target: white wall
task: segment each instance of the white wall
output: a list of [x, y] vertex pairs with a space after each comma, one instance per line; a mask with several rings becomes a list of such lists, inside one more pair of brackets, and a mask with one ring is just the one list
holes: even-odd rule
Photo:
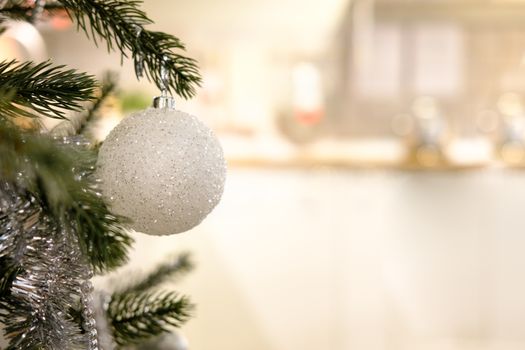
[[164, 251], [190, 249], [198, 262], [198, 269], [184, 280], [179, 288], [192, 296], [198, 307], [197, 316], [183, 329], [193, 349], [338, 350], [516, 350], [525, 348], [525, 332], [522, 326], [525, 320], [525, 286], [522, 275], [525, 265], [524, 242], [525, 178], [522, 173], [502, 170], [456, 173], [413, 173], [373, 171], [232, 169], [229, 175], [224, 199], [215, 212], [197, 229], [177, 236], [160, 238], [139, 235], [134, 263], [137, 267], [161, 259]]

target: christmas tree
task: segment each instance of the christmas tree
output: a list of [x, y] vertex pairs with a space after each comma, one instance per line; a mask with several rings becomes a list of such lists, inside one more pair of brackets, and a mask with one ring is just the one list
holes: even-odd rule
[[[211, 133], [195, 118], [174, 110], [171, 93], [187, 99], [195, 94], [200, 78], [196, 61], [183, 55], [184, 44], [174, 35], [148, 30], [152, 21], [140, 8], [141, 2], [117, 0], [0, 1], [0, 31], [12, 21], [38, 22], [65, 12], [92, 41], [133, 60], [137, 77], [145, 77], [155, 83], [163, 94], [155, 100], [155, 107], [133, 116], [102, 146], [92, 141], [88, 131], [104, 101], [116, 87], [111, 75], [99, 83], [93, 76], [50, 62], [0, 62], [0, 319], [10, 349], [107, 349], [135, 347], [154, 348], [162, 341], [159, 337], [184, 323], [191, 315], [193, 307], [188, 298], [172, 291], [163, 291], [158, 288], [166, 279], [189, 271], [192, 265], [188, 255], [182, 254], [160, 266], [149, 275], [119, 288], [110, 294], [94, 290], [90, 280], [94, 275], [107, 273], [126, 263], [128, 250], [133, 243], [127, 228], [136, 228], [146, 233], [150, 227], [153, 234], [168, 234], [182, 232], [196, 225], [213, 209], [222, 194], [225, 168], [221, 149]], [[159, 155], [156, 163], [149, 164], [143, 159], [145, 171], [155, 168], [156, 181], [138, 179], [135, 167], [130, 178], [126, 178], [128, 171], [112, 167], [113, 163], [125, 167], [127, 144], [121, 141], [135, 130], [144, 130], [137, 120], [145, 120], [152, 115], [158, 117], [162, 126], [155, 136], [156, 143], [146, 143], [142, 148], [154, 148]], [[44, 130], [39, 120], [44, 117], [65, 120], [50, 130]], [[138, 191], [134, 181], [148, 181], [153, 196]], [[155, 202], [158, 217], [151, 217], [147, 208]], [[167, 165], [177, 168], [175, 174], [163, 171]], [[174, 139], [163, 152], [159, 151]], [[32, 122], [21, 123], [21, 118]]]

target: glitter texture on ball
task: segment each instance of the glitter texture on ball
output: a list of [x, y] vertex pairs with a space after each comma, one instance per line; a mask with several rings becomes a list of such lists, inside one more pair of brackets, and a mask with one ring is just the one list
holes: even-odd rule
[[220, 144], [213, 132], [196, 117], [176, 110], [150, 108], [131, 115], [116, 126], [106, 139], [100, 149], [96, 174], [101, 180], [101, 188], [110, 205], [113, 212], [128, 217], [133, 221], [131, 227], [137, 231], [154, 235], [164, 235], [184, 232], [198, 225], [212, 210], [218, 204], [223, 192], [226, 173], [226, 165]]

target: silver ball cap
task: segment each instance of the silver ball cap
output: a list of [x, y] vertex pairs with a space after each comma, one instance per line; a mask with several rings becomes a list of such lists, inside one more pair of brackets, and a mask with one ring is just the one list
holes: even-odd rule
[[173, 97], [169, 96], [158, 96], [153, 99], [153, 107], [157, 109], [170, 109], [174, 110], [175, 108], [175, 100]]

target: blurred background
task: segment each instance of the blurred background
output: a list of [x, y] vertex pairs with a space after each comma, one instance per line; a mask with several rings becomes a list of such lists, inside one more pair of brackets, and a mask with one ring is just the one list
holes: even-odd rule
[[[196, 317], [181, 330], [191, 349], [240, 350], [525, 350], [525, 217], [525, 0], [145, 0], [144, 9], [156, 23], [151, 27], [177, 35], [187, 44], [188, 54], [199, 60], [204, 80], [196, 98], [189, 101], [178, 100], [178, 108], [199, 116], [218, 133], [230, 167], [224, 197], [217, 209], [199, 227], [180, 235], [158, 238], [136, 233], [136, 243], [129, 267], [111, 277], [117, 279], [132, 270], [146, 270], [174, 251], [192, 251], [198, 269], [177, 285], [198, 305]], [[135, 79], [132, 62], [108, 53], [85, 38], [65, 16], [34, 27], [15, 23], [0, 39], [0, 56], [39, 60], [47, 59], [101, 76], [108, 69], [120, 73], [119, 94], [105, 112], [96, 131], [100, 139], [130, 111], [147, 107], [158, 92], [152, 84]]]

